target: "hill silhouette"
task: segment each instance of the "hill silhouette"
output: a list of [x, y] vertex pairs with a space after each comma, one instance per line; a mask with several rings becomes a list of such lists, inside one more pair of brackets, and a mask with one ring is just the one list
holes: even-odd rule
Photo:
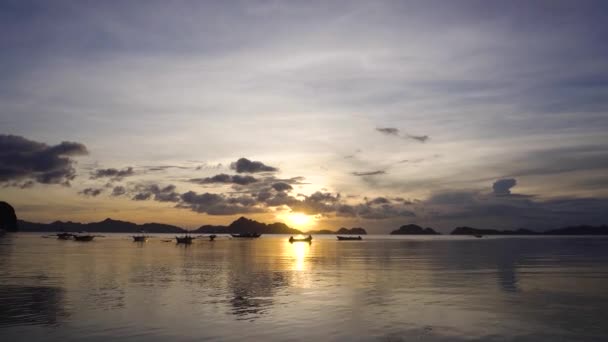
[[404, 225], [399, 228], [400, 229], [395, 230], [390, 233], [392, 235], [437, 235], [441, 234], [437, 232], [431, 228], [423, 228], [417, 225], [413, 224], [407, 224], [409, 225]]
[[18, 224], [17, 219], [14, 208], [6, 202], [0, 201], [0, 230], [3, 230], [12, 232], [16, 232], [18, 229]]
[[150, 233], [182, 233], [187, 231], [177, 226], [156, 223], [136, 224], [131, 222], [115, 220], [108, 218], [100, 222], [84, 223], [80, 223], [68, 221], [67, 222], [57, 221], [48, 224], [40, 223], [33, 223], [25, 221], [18, 221], [22, 231], [28, 231], [32, 232], [41, 231], [57, 231], [76, 232], [81, 231], [107, 233], [135, 233], [143, 230]]
[[307, 234], [324, 235], [367, 235], [367, 233], [365, 229], [360, 227], [348, 228], [343, 227], [336, 231], [328, 230], [329, 229], [318, 230], [312, 230], [307, 232]]
[[250, 233], [273, 234], [303, 234], [302, 231], [292, 228], [283, 223], [275, 222], [277, 223], [267, 224], [263, 223], [243, 217], [241, 217], [234, 221], [228, 226], [214, 225], [204, 225], [193, 231], [194, 233], [211, 234], [211, 233], [218, 234], [231, 234]]

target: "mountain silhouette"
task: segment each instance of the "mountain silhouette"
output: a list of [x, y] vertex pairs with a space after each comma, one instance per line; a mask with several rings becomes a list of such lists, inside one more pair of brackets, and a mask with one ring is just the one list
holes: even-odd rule
[[208, 225], [203, 225], [193, 232], [207, 234], [213, 233], [218, 234], [231, 234], [250, 233], [273, 234], [303, 234], [302, 231], [292, 228], [283, 223], [275, 222], [277, 223], [267, 224], [263, 223], [243, 217], [241, 217], [234, 221], [228, 226]]
[[187, 231], [182, 228], [170, 225], [155, 223], [136, 224], [131, 222], [116, 220], [108, 218], [100, 222], [84, 223], [55, 221], [49, 224], [39, 223], [33, 223], [25, 221], [18, 221], [22, 231], [58, 231], [75, 232], [82, 231], [106, 233], [135, 233], [143, 230], [150, 233], [182, 233]]
[[335, 231], [330, 230], [326, 229], [320, 230], [312, 230], [307, 232], [308, 234], [325, 235], [323, 234], [332, 235], [336, 235], [334, 234], [343, 235], [367, 235], [367, 233], [365, 229], [360, 227], [349, 228], [341, 227], [339, 230]]
[[417, 225], [413, 224], [407, 224], [409, 225], [404, 225], [399, 228], [400, 229], [395, 230], [390, 233], [392, 235], [437, 235], [441, 234], [437, 232], [431, 228], [423, 228]]

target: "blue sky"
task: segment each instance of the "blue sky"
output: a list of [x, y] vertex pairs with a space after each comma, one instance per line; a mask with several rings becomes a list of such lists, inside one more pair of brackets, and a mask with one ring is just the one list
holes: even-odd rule
[[[158, 221], [193, 227], [206, 223], [225, 223], [243, 214], [266, 221], [287, 221], [298, 211], [311, 216], [305, 227], [362, 226], [380, 233], [410, 222], [446, 229], [459, 225], [543, 228], [578, 223], [607, 223], [608, 170], [608, 50], [606, 46], [608, 6], [602, 1], [411, 1], [334, 1], [312, 2], [257, 1], [188, 2], [4, 1], [0, 7], [0, 134], [4, 135], [0, 170], [1, 198], [13, 203], [23, 218], [38, 221], [61, 219], [92, 221], [112, 217], [141, 222]], [[276, 171], [238, 172], [230, 166], [240, 158], [260, 162]], [[121, 177], [95, 176], [99, 170], [126, 171]], [[234, 184], [234, 175], [256, 178], [250, 184]], [[83, 146], [58, 145], [65, 140]]]

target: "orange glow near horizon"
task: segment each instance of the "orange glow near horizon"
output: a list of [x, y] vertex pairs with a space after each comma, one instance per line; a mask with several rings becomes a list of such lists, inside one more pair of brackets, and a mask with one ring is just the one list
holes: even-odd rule
[[291, 227], [306, 231], [316, 224], [316, 216], [312, 215], [308, 215], [303, 213], [295, 213], [293, 212], [279, 218], [286, 222], [287, 225]]

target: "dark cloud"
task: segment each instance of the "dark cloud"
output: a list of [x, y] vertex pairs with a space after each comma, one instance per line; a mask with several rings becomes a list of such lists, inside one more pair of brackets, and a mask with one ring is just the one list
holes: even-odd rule
[[380, 204], [386, 204], [390, 203], [390, 200], [384, 197], [377, 197], [373, 199], [368, 201], [367, 203], [371, 205]]
[[176, 187], [173, 185], [169, 185], [162, 187], [156, 184], [137, 184], [134, 189], [135, 193], [133, 197], [134, 200], [147, 200], [152, 198], [157, 201], [164, 202], [178, 202], [180, 199], [180, 194], [175, 191]]
[[[76, 177], [76, 172], [74, 166], [75, 161], [70, 157], [89, 154], [86, 148], [83, 144], [72, 142], [63, 142], [57, 145], [52, 146], [42, 143], [30, 140], [20, 136], [10, 135], [0, 135], [0, 182], [14, 182], [11, 184], [32, 184], [33, 181], [45, 184], [60, 184], [69, 185], [69, 182]], [[25, 183], [19, 183], [19, 181], [25, 181]]]
[[424, 203], [430, 204], [443, 205], [466, 204], [472, 203], [476, 201], [477, 192], [468, 191], [462, 190], [464, 191], [445, 191], [432, 194]]
[[278, 171], [278, 168], [268, 166], [258, 161], [251, 161], [245, 158], [239, 158], [236, 162], [232, 163], [230, 167], [238, 173], [249, 173], [270, 172], [274, 172]]
[[388, 128], [376, 128], [377, 131], [388, 135], [395, 135], [395, 136], [399, 135], [399, 129], [390, 127], [386, 127]]
[[402, 207], [395, 206], [387, 204], [382, 205], [378, 206], [361, 205], [357, 207], [357, 216], [366, 219], [385, 219], [399, 217], [415, 217], [416, 215], [414, 212]]
[[246, 185], [257, 182], [258, 180], [252, 176], [246, 175], [245, 176], [237, 175], [219, 174], [211, 177], [190, 179], [190, 182], [201, 184], [209, 184], [220, 183], [231, 184]]
[[272, 176], [266, 176], [264, 177], [258, 178], [256, 182], [244, 185], [234, 184], [233, 189], [240, 193], [245, 193], [249, 194], [256, 195], [261, 192], [271, 192], [276, 189], [273, 186], [274, 184], [279, 183], [283, 183], [287, 184], [291, 186], [309, 184], [304, 182], [305, 178], [303, 177], [279, 178]]
[[418, 141], [422, 143], [424, 143], [431, 138], [427, 135], [422, 135], [420, 136], [407, 134], [406, 137], [406, 138]]
[[141, 192], [143, 193], [138, 193], [134, 195], [132, 199], [138, 201], [148, 200], [152, 197], [152, 193], [148, 192]]
[[112, 193], [111, 195], [117, 197], [115, 196], [120, 196], [125, 194], [127, 193], [127, 189], [123, 186], [117, 186], [113, 188]]
[[287, 204], [292, 210], [299, 212], [303, 212], [308, 214], [329, 213], [334, 212], [339, 204], [340, 204], [341, 198], [340, 194], [334, 195], [330, 193], [317, 191], [309, 196], [304, 196], [304, 200], [300, 200], [294, 199], [291, 203]]
[[273, 183], [272, 188], [275, 189], [277, 191], [282, 191], [280, 192], [286, 191], [290, 191], [294, 188], [292, 186], [284, 182]]
[[253, 198], [249, 198], [244, 196], [238, 197], [228, 197], [222, 194], [205, 193], [199, 194], [193, 191], [188, 191], [180, 196], [180, 202], [177, 207], [183, 208], [187, 208], [199, 213], [205, 213], [211, 215], [229, 215], [249, 213], [259, 213], [264, 212], [267, 210], [262, 207], [256, 206], [256, 202]]
[[386, 172], [382, 170], [375, 170], [377, 171], [359, 172], [352, 172], [352, 175], [357, 176], [371, 176], [385, 174]]
[[120, 180], [124, 178], [124, 177], [128, 177], [134, 175], [135, 173], [132, 167], [127, 167], [127, 168], [120, 170], [114, 168], [100, 169], [95, 170], [91, 175], [91, 179], [106, 178], [110, 178], [113, 180]]
[[86, 188], [80, 192], [78, 193], [86, 196], [95, 197], [99, 195], [103, 192], [103, 189], [101, 188]]
[[516, 179], [510, 178], [506, 179], [501, 179], [496, 181], [493, 185], [493, 190], [494, 194], [499, 195], [508, 195], [512, 192], [509, 190], [517, 184]]

